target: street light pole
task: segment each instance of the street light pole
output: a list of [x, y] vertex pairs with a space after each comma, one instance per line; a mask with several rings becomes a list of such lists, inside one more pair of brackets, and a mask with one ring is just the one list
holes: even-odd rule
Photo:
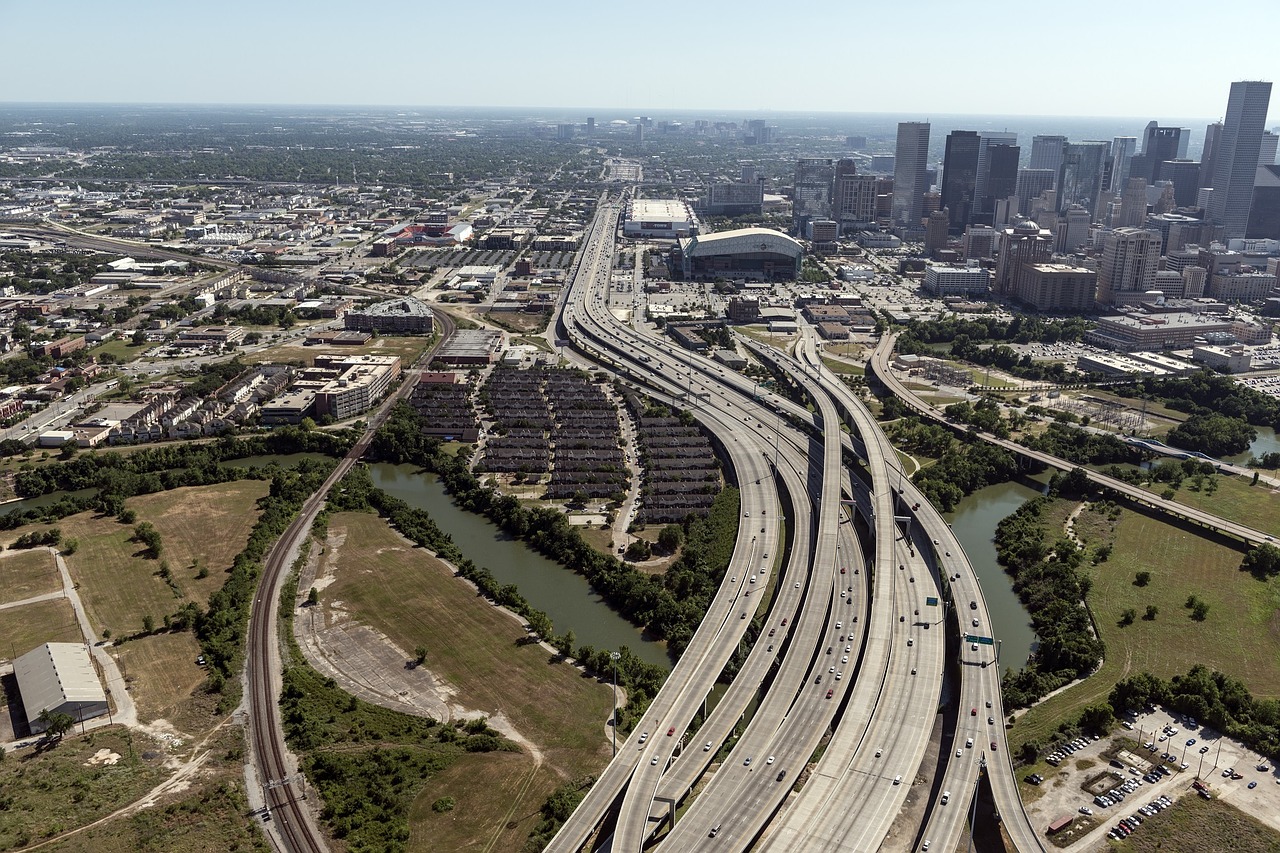
[[612, 731], [612, 739], [613, 755], [616, 756], [616, 736], [618, 724], [617, 707], [617, 663], [621, 656], [619, 652], [611, 651], [610, 658], [613, 664], [613, 700]]

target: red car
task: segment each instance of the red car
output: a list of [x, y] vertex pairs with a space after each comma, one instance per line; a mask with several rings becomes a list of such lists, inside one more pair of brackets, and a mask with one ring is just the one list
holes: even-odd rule
[[785, 626], [789, 623], [787, 618], [783, 618], [781, 621], [781, 626]]
[[971, 709], [971, 716], [975, 716], [977, 715], [977, 711], [976, 707]]
[[833, 697], [833, 689], [829, 689], [826, 694], [826, 698], [829, 699]]
[[675, 727], [673, 726], [668, 729], [667, 735], [668, 737], [673, 736], [673, 735], [675, 731]]
[[847, 568], [842, 566], [841, 570], [841, 574], [846, 574], [847, 572]]
[[996, 742], [993, 741], [990, 743], [990, 747], [993, 752], [997, 750], [997, 746]]
[[768, 636], [770, 637], [774, 637], [776, 632], [776, 627], [775, 629], [771, 629]]

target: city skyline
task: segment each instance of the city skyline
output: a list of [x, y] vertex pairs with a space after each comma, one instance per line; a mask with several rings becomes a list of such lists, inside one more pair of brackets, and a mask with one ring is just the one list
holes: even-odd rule
[[[17, 35], [0, 61], [0, 73], [23, 83], [6, 94], [12, 103], [262, 104], [606, 109], [873, 112], [996, 115], [1151, 116], [1221, 118], [1226, 88], [1235, 80], [1267, 79], [1275, 67], [1264, 51], [1239, 51], [1223, 40], [1197, 43], [1197, 74], [1180, 78], [1177, 85], [1147, 90], [1137, 105], [1126, 86], [1054, 87], [1048, 101], [1046, 76], [1013, 67], [987, 73], [991, 84], [941, 88], [932, 62], [902, 63], [903, 38], [860, 39], [857, 61], [811, 49], [815, 21], [823, 31], [880, 30], [888, 23], [870, 12], [830, 2], [811, 4], [802, 15], [779, 15], [776, 5], [753, 0], [733, 5], [731, 15], [717, 4], [681, 10], [681, 32], [718, 34], [717, 39], [672, 39], [667, 19], [570, 0], [549, 15], [545, 8], [496, 0], [480, 25], [466, 9], [445, 4], [418, 25], [387, 27], [384, 17], [352, 13], [351, 7], [324, 0], [308, 6], [306, 16], [286, 4], [223, 3], [215, 13], [158, 6], [141, 0], [105, 5], [77, 1], [59, 5], [57, 19], [35, 4], [7, 9], [8, 30]], [[1145, 56], [1110, 50], [1115, 43], [1151, 36], [1150, 21], [1136, 14], [1128, 19], [1098, 0], [1081, 0], [1069, 14], [1052, 18], [1052, 47], [1069, 47], [1074, 64], [1107, 68], [1116, 82], [1148, 74]], [[910, 39], [913, 57], [943, 56], [966, 44], [1022, 43], [1046, 11], [996, 2], [985, 16], [944, 16], [951, 7], [937, 0], [919, 0]], [[1266, 0], [1228, 0], [1215, 14], [1244, 21], [1274, 12]], [[194, 44], [225, 47], [189, 63], [173, 62]], [[1098, 38], [1094, 11], [1108, 20], [1108, 38]], [[594, 62], [600, 73], [582, 73]]]

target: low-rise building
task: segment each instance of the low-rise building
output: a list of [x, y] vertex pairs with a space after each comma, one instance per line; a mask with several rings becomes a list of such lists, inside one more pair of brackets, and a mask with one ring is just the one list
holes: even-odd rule
[[43, 712], [67, 714], [77, 723], [108, 714], [107, 698], [85, 644], [79, 643], [46, 643], [18, 657], [13, 663], [14, 673], [22, 699], [28, 725], [33, 732], [45, 732], [46, 723], [40, 719]]
[[1233, 374], [1247, 372], [1251, 369], [1251, 355], [1243, 346], [1231, 347], [1209, 346], [1198, 346], [1193, 349], [1193, 359], [1213, 369]]
[[412, 297], [401, 297], [350, 310], [343, 317], [344, 327], [348, 330], [378, 333], [430, 334], [434, 327], [434, 316], [430, 307], [424, 302]]
[[965, 295], [969, 296], [984, 295], [990, 291], [991, 275], [989, 270], [976, 266], [935, 265], [928, 265], [925, 270], [924, 288], [933, 295], [941, 297]]
[[1024, 264], [1021, 275], [1017, 277], [1017, 291], [1014, 295], [1019, 301], [1040, 311], [1061, 311], [1080, 312], [1092, 310], [1095, 304], [1097, 275], [1096, 271], [1068, 264], [1054, 263]]

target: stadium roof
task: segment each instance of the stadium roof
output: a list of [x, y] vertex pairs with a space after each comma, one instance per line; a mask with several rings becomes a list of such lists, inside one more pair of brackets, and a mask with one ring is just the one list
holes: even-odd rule
[[766, 252], [798, 258], [803, 254], [803, 247], [798, 241], [783, 233], [766, 228], [751, 227], [741, 229], [698, 235], [680, 240], [680, 247], [685, 257]]

